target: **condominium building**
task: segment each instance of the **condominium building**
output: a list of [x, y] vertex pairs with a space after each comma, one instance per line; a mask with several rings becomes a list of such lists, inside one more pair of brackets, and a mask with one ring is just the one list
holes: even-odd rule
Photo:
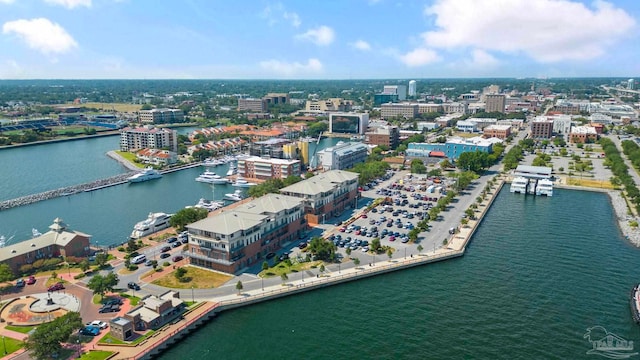
[[318, 158], [318, 165], [322, 167], [325, 170], [341, 170], [353, 168], [358, 163], [363, 162], [366, 160], [368, 153], [368, 149], [366, 145], [358, 142], [354, 142], [348, 143], [340, 142], [333, 147], [329, 147], [317, 152], [316, 155]]
[[532, 120], [531, 125], [530, 137], [533, 139], [549, 139], [553, 136], [554, 120], [542, 117]]
[[238, 112], [244, 112], [246, 111], [251, 112], [262, 113], [267, 111], [267, 104], [266, 100], [262, 99], [250, 98], [243, 99], [238, 99]]
[[390, 119], [396, 117], [402, 117], [406, 119], [411, 119], [415, 118], [418, 113], [418, 104], [400, 103], [388, 103], [381, 105], [381, 118], [386, 119]]
[[304, 208], [302, 199], [281, 194], [268, 194], [230, 210], [226, 210], [187, 226], [189, 242], [189, 248], [184, 254], [191, 264], [208, 268], [232, 274], [238, 273], [247, 267], [264, 262], [267, 254], [279, 250], [283, 244], [296, 240], [304, 234], [306, 227], [306, 222], [304, 218]]
[[145, 148], [156, 149], [166, 148], [171, 151], [178, 152], [177, 131], [166, 128], [157, 128], [150, 126], [144, 126], [146, 127], [131, 128], [127, 127], [120, 130], [120, 150], [130, 152]]
[[330, 112], [334, 111], [347, 112], [352, 110], [353, 102], [352, 100], [347, 100], [340, 98], [332, 98], [325, 100], [307, 100], [306, 105], [305, 112], [314, 112], [323, 113]]
[[406, 156], [410, 158], [426, 158], [434, 156], [440, 157], [443, 155], [450, 159], [455, 160], [464, 152], [471, 152], [480, 151], [490, 153], [492, 152], [493, 143], [498, 140], [485, 139], [481, 137], [475, 137], [466, 139], [460, 138], [452, 138], [443, 143], [410, 143], [406, 152]]
[[511, 135], [511, 125], [491, 125], [483, 129], [483, 136], [486, 138], [492, 138], [492, 137], [500, 139], [505, 139]]
[[335, 216], [339, 216], [347, 208], [353, 208], [357, 206], [358, 184], [358, 174], [351, 172], [339, 170], [331, 170], [312, 177], [281, 189], [280, 193], [301, 199], [303, 203], [306, 220], [311, 224], [319, 224]]
[[417, 93], [417, 82], [414, 80], [410, 80], [409, 82], [408, 95], [411, 97], [415, 97]]
[[238, 174], [244, 177], [268, 180], [266, 179], [277, 178], [283, 179], [293, 175], [300, 175], [301, 171], [301, 164], [300, 160], [294, 159], [262, 158], [257, 156], [250, 156], [250, 157], [238, 159], [237, 167], [238, 169]]
[[397, 126], [384, 126], [380, 127], [376, 127], [372, 131], [365, 133], [365, 143], [375, 145], [385, 145], [391, 149], [395, 149], [399, 144], [399, 130]]
[[485, 109], [486, 112], [495, 112], [504, 113], [506, 106], [506, 95], [502, 94], [486, 94]]
[[143, 124], [156, 124], [179, 123], [184, 122], [184, 112], [180, 109], [154, 109], [150, 110], [140, 110], [138, 113], [138, 121]]

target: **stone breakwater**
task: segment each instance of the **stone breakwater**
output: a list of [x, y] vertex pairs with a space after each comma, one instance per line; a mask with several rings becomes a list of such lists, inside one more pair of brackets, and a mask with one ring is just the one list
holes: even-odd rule
[[608, 191], [618, 222], [620, 229], [629, 241], [636, 246], [640, 247], [640, 231], [636, 228], [630, 227], [630, 222], [634, 220], [640, 223], [640, 220], [632, 215], [630, 215], [626, 202], [619, 191]]
[[111, 177], [97, 180], [92, 182], [66, 187], [35, 194], [33, 194], [17, 198], [0, 202], [0, 210], [4, 210], [33, 203], [58, 197], [72, 195], [77, 193], [91, 191], [107, 187], [121, 184], [127, 182], [127, 178], [132, 174], [122, 174]]

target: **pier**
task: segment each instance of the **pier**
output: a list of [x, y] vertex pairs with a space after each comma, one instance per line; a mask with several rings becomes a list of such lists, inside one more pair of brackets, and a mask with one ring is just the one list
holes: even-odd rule
[[[127, 178], [131, 176], [131, 172], [127, 173], [121, 174], [106, 178], [97, 180], [87, 183], [65, 187], [40, 193], [28, 195], [13, 199], [0, 202], [0, 211], [20, 206], [28, 205], [34, 203], [59, 197], [67, 196], [83, 192], [89, 192], [123, 184], [128, 183]], [[166, 174], [194, 167], [200, 166], [200, 163], [193, 163], [160, 171], [163, 175]]]

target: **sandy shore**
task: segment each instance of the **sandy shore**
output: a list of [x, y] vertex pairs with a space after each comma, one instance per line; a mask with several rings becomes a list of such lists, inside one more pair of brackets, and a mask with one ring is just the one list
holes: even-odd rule
[[117, 161], [127, 168], [128, 169], [134, 171], [138, 171], [142, 170], [118, 154], [114, 151], [109, 151], [108, 153], [107, 151], [107, 156]]

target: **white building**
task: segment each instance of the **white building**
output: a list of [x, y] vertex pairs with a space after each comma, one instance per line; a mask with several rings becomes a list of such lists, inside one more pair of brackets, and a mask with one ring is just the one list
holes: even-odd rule
[[340, 112], [330, 113], [329, 118], [329, 132], [334, 133], [357, 134], [364, 135], [367, 129], [369, 120], [369, 113]]
[[179, 123], [184, 122], [184, 112], [180, 109], [154, 109], [150, 110], [140, 110], [138, 113], [138, 118], [140, 123], [147, 124], [156, 124], [175, 123]]
[[417, 92], [417, 83], [415, 80], [411, 80], [410, 82], [409, 80], [408, 95], [408, 96], [412, 97], [416, 96]]
[[318, 165], [322, 167], [325, 170], [340, 170], [349, 169], [355, 166], [355, 164], [363, 162], [366, 160], [368, 153], [368, 147], [364, 144], [357, 142], [348, 143], [340, 142], [333, 147], [329, 147], [317, 152], [316, 156], [318, 157]]
[[170, 151], [178, 152], [177, 131], [166, 128], [157, 128], [150, 126], [144, 126], [146, 127], [133, 128], [125, 127], [120, 132], [120, 150], [128, 152], [146, 148], [153, 149], [169, 148]]
[[477, 127], [477, 123], [473, 121], [463, 120], [456, 122], [456, 127], [458, 131], [466, 132], [471, 133], [476, 132], [478, 131]]

